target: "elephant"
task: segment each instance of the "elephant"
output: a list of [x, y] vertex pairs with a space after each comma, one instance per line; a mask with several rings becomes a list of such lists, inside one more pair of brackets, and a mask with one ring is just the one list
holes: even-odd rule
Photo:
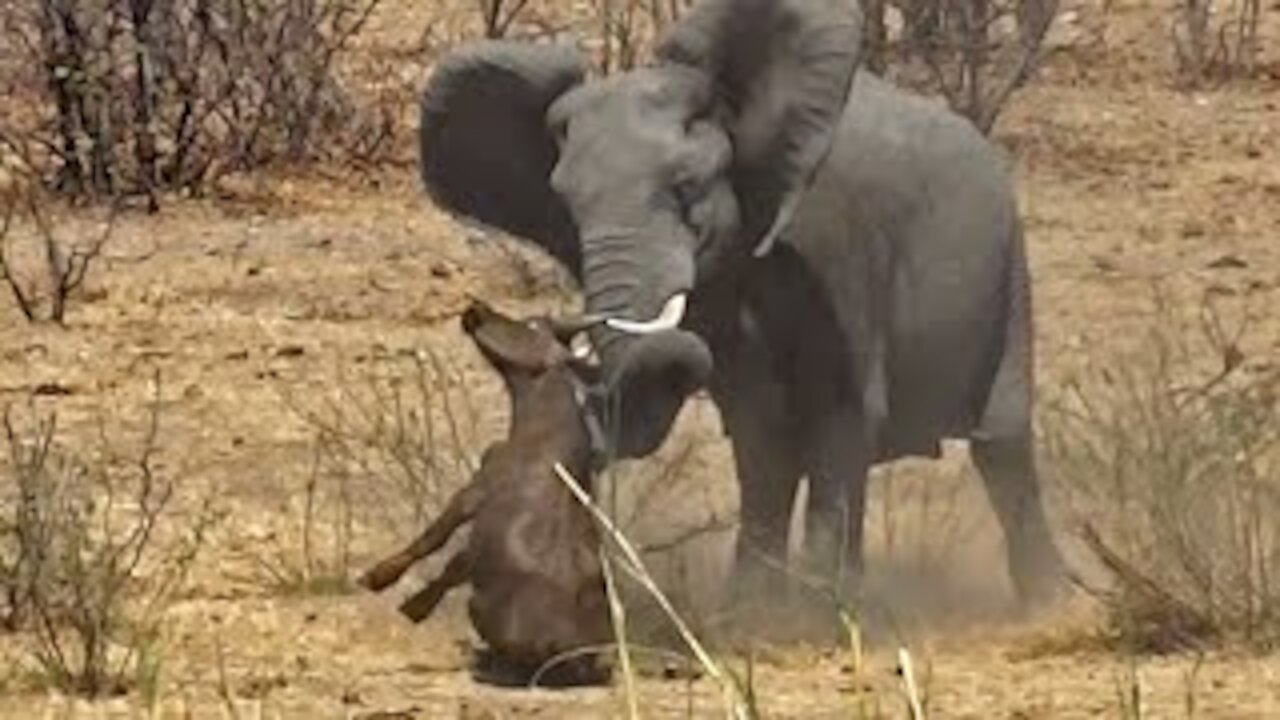
[[569, 46], [489, 39], [458, 47], [437, 62], [420, 102], [420, 177], [431, 202], [461, 220], [497, 229], [543, 249], [565, 267], [583, 290], [590, 343], [599, 361], [600, 400], [591, 412], [605, 429], [604, 461], [648, 456], [665, 440], [686, 400], [704, 389], [715, 403], [733, 452], [742, 507], [730, 588], [738, 599], [759, 594], [786, 548], [788, 523], [802, 477], [809, 483], [804, 532], [806, 561], [840, 587], [856, 588], [862, 569], [863, 515], [868, 472], [875, 465], [906, 457], [939, 457], [942, 439], [965, 439], [1007, 543], [1007, 568], [1022, 607], [1036, 607], [1059, 596], [1064, 564], [1048, 523], [1033, 454], [1033, 338], [1030, 278], [1017, 202], [999, 150], [945, 105], [900, 90], [861, 66], [862, 17], [856, 0], [700, 0], [659, 39], [646, 66], [590, 79], [582, 55]]

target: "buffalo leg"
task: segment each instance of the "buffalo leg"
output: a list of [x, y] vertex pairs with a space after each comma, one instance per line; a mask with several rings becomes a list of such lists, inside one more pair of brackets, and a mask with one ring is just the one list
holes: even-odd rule
[[465, 550], [458, 553], [451, 558], [440, 575], [429, 583], [424, 588], [408, 598], [400, 606], [399, 611], [414, 623], [424, 621], [432, 612], [448, 591], [468, 580], [470, 572], [470, 562], [469, 553]]
[[461, 524], [471, 519], [478, 507], [481, 499], [481, 487], [474, 482], [455, 494], [441, 515], [416, 539], [405, 548], [380, 562], [361, 577], [359, 581], [361, 585], [373, 591], [379, 591], [395, 583], [416, 562], [435, 552], [444, 545]]

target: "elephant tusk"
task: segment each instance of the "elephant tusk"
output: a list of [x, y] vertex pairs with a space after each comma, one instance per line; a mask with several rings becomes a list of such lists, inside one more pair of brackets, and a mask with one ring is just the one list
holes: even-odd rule
[[650, 321], [635, 321], [616, 318], [609, 318], [604, 323], [609, 327], [620, 332], [636, 335], [647, 335], [676, 329], [683, 319], [687, 303], [687, 293], [677, 293], [667, 301], [658, 315]]

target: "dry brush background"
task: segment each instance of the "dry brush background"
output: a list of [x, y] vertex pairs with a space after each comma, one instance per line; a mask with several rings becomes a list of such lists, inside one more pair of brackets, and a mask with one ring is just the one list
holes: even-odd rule
[[[394, 613], [394, 601], [354, 592], [348, 579], [434, 512], [505, 422], [500, 387], [457, 330], [455, 316], [473, 294], [515, 311], [573, 307], [574, 293], [544, 259], [452, 222], [430, 207], [412, 175], [412, 100], [436, 53], [466, 38], [487, 34], [581, 38], [604, 72], [629, 65], [683, 2], [240, 0], [26, 0], [6, 5], [0, 55], [0, 210], [4, 211], [0, 296], [0, 406], [6, 408], [0, 478], [0, 717], [143, 715], [202, 717], [616, 717], [624, 712], [616, 688], [563, 692], [493, 690], [469, 680], [462, 593], [426, 625], [411, 628]], [[873, 638], [864, 658], [848, 648], [768, 644], [724, 660], [751, 682], [762, 717], [905, 717], [893, 651], [899, 642], [912, 649], [929, 718], [1271, 717], [1280, 711], [1280, 662], [1269, 655], [1280, 631], [1280, 472], [1277, 463], [1280, 324], [1280, 4], [1253, 1], [1064, 0], [1060, 3], [886, 5], [888, 38], [915, 37], [915, 50], [889, 42], [878, 59], [899, 80], [944, 93], [1011, 151], [1027, 224], [1036, 293], [1043, 455], [1057, 522], [1087, 589], [1050, 615], [1012, 622], [997, 531], [960, 452], [937, 463], [905, 462], [877, 473], [869, 513]], [[616, 470], [624, 527], [650, 550], [646, 558], [695, 628], [714, 629], [714, 601], [736, 501], [714, 409], [692, 402], [659, 458]], [[637, 685], [643, 717], [720, 716], [719, 691], [708, 681], [664, 680], [644, 671]], [[636, 596], [634, 626], [652, 644], [668, 643], [671, 632]], [[106, 17], [100, 34], [67, 35], [67, 18]], [[1026, 62], [1039, 62], [1024, 87], [1004, 91]], [[1004, 41], [981, 49], [967, 41], [979, 27]]]

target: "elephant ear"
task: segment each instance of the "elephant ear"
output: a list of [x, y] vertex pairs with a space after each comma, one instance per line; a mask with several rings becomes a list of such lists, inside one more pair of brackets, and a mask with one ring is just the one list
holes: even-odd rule
[[579, 277], [581, 260], [575, 225], [568, 209], [550, 187], [549, 177], [557, 161], [557, 145], [544, 120], [548, 106], [561, 95], [584, 80], [584, 63], [576, 50], [561, 46], [483, 40], [463, 47], [441, 59], [421, 98], [419, 141], [422, 180], [431, 199], [446, 210], [536, 243]]
[[703, 0], [670, 29], [656, 51], [657, 59], [695, 67], [713, 76], [730, 118], [727, 125], [735, 146], [734, 184], [742, 203], [745, 227], [757, 244], [756, 255], [765, 254], [789, 221], [812, 178], [828, 154], [847, 101], [854, 72], [860, 62], [862, 19], [857, 0]]

